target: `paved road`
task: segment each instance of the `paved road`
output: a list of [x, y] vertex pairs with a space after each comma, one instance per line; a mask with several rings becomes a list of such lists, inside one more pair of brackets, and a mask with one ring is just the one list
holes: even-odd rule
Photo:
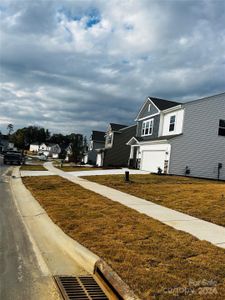
[[0, 299], [5, 300], [26, 300], [33, 299], [38, 300], [43, 299], [50, 300], [60, 299], [54, 283], [50, 275], [48, 274], [43, 274], [40, 268], [31, 242], [28, 236], [25, 228], [14, 204], [10, 188], [8, 176], [3, 176], [4, 173], [10, 175], [10, 168], [3, 166], [1, 156], [0, 158]]

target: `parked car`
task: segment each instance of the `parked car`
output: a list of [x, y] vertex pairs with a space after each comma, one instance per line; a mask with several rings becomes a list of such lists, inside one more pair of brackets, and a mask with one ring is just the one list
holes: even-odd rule
[[14, 164], [21, 165], [24, 161], [24, 159], [21, 153], [19, 152], [7, 152], [4, 156], [3, 160], [4, 164]]
[[47, 157], [43, 154], [39, 154], [37, 157], [38, 159], [42, 161], [46, 161], [47, 159]]

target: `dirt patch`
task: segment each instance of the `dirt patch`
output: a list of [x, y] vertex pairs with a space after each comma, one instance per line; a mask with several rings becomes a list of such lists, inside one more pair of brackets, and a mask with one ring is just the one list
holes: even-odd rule
[[193, 216], [219, 225], [225, 226], [225, 183], [209, 180], [197, 179], [175, 176], [161, 176], [149, 174], [147, 175], [130, 175], [131, 183], [124, 183], [124, 176], [120, 175], [94, 176], [82, 177], [87, 179], [116, 189], [153, 202], [157, 204], [162, 205]]
[[[200, 241], [188, 234], [174, 229], [135, 211], [92, 192], [57, 176], [50, 177], [27, 177], [22, 179], [26, 186], [45, 209], [49, 215], [66, 233], [104, 259], [121, 277], [141, 299], [221, 299], [225, 294], [225, 250], [216, 247], [207, 242]], [[208, 294], [207, 298], [204, 293]]]

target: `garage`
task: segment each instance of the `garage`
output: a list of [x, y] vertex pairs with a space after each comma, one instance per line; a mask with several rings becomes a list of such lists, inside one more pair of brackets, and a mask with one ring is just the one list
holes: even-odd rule
[[163, 150], [145, 150], [147, 151], [142, 151], [141, 166], [141, 170], [143, 170], [151, 172], [157, 172], [159, 167], [163, 170], [164, 170], [164, 163], [166, 155], [166, 152]]

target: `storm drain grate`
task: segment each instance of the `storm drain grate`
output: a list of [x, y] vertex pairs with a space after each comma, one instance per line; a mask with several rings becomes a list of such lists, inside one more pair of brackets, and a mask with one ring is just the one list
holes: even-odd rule
[[67, 276], [55, 276], [55, 279], [58, 286], [65, 300], [71, 300], [75, 299], [84, 300], [88, 299], [91, 300], [108, 300], [108, 298], [96, 282], [92, 276], [81, 276], [77, 277]]

